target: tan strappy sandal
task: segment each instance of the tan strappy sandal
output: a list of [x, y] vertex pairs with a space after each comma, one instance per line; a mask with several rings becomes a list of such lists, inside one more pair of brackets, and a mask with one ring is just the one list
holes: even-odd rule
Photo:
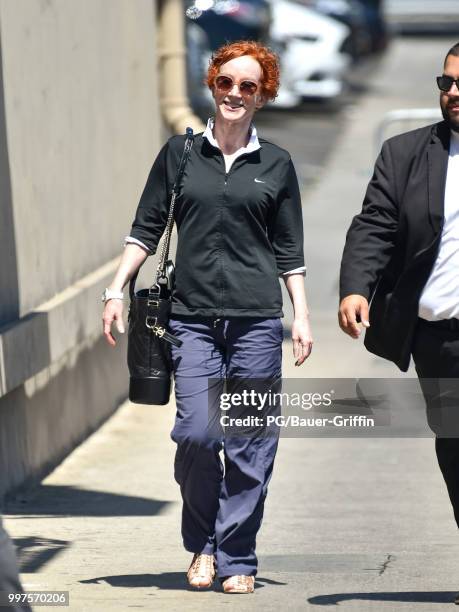
[[223, 589], [225, 593], [240, 593], [238, 594], [253, 593], [254, 591], [254, 586], [255, 580], [254, 576], [240, 575], [237, 575], [226, 578], [222, 583]]
[[187, 573], [188, 584], [195, 588], [207, 588], [211, 586], [215, 576], [214, 559], [214, 555], [211, 555], [199, 553], [195, 553]]

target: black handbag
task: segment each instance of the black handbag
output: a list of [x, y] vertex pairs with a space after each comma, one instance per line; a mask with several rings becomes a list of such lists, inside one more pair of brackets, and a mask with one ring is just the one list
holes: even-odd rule
[[164, 405], [169, 402], [172, 370], [171, 345], [181, 346], [183, 342], [167, 331], [171, 309], [174, 280], [174, 263], [168, 258], [172, 230], [175, 201], [180, 189], [180, 185], [188, 158], [194, 141], [193, 130], [187, 127], [184, 148], [173, 185], [167, 223], [165, 230], [163, 245], [154, 283], [148, 288], [135, 292], [135, 284], [138, 274], [138, 269], [131, 279], [129, 285], [130, 304], [128, 314], [128, 338], [127, 359], [130, 376], [129, 397], [131, 402], [145, 404]]

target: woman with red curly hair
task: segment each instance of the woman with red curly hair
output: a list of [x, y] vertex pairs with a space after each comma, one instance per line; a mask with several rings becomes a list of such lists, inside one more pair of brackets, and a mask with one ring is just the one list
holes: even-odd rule
[[[191, 587], [210, 588], [217, 572], [225, 593], [253, 593], [257, 564], [255, 546], [278, 444], [279, 428], [266, 428], [267, 413], [279, 414], [279, 404], [266, 408], [268, 392], [280, 390], [283, 329], [282, 296], [278, 277], [283, 277], [294, 307], [292, 334], [295, 363], [300, 366], [311, 353], [312, 340], [305, 297], [302, 216], [298, 183], [289, 152], [259, 137], [252, 120], [257, 110], [276, 97], [279, 84], [278, 58], [267, 47], [253, 41], [241, 41], [221, 47], [211, 59], [206, 80], [215, 101], [215, 117], [209, 120], [205, 132], [196, 135], [174, 210], [177, 233], [176, 276], [169, 331], [183, 341], [182, 347], [172, 346], [177, 414], [171, 436], [176, 443], [175, 474], [183, 498], [182, 533], [185, 549], [194, 554], [186, 577]], [[167, 222], [168, 201], [185, 136], [174, 136], [167, 142], [156, 159], [143, 192], [119, 268], [109, 289], [119, 293], [149, 254], [154, 253]], [[104, 328], [108, 343], [115, 343], [110, 328], [113, 321], [122, 326], [122, 301], [117, 293], [104, 306]], [[223, 449], [224, 465], [219, 458]]]

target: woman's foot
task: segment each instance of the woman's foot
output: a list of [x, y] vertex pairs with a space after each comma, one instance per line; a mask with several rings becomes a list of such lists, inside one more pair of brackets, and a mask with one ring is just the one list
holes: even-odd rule
[[195, 588], [206, 588], [210, 587], [215, 576], [214, 557], [215, 556], [201, 553], [195, 553], [187, 573], [187, 578], [190, 585]]
[[254, 586], [255, 580], [254, 576], [240, 575], [234, 575], [236, 576], [231, 576], [222, 580], [223, 589], [225, 593], [238, 593], [242, 594], [254, 592]]

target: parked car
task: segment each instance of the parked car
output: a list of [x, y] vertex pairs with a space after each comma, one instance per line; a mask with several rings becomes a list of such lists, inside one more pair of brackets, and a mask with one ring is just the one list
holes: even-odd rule
[[347, 42], [347, 49], [355, 61], [386, 48], [388, 40], [387, 30], [380, 0], [293, 0], [300, 4], [314, 9], [347, 25], [350, 30], [350, 36]]
[[372, 53], [377, 53], [385, 50], [389, 42], [389, 35], [383, 8], [383, 0], [357, 0], [363, 7], [367, 27], [370, 34], [371, 46]]
[[346, 50], [352, 57], [355, 60], [370, 53], [371, 47], [371, 39], [370, 34], [366, 26], [366, 21], [363, 6], [356, 0], [296, 0], [298, 3], [313, 9], [338, 21], [349, 27], [350, 34], [346, 42], [347, 46]]
[[439, 32], [455, 34], [459, 33], [459, 0], [386, 0], [384, 10], [389, 25], [396, 31], [404, 33], [439, 33]]
[[233, 41], [243, 39], [249, 39], [267, 41], [269, 37], [270, 19], [271, 21], [270, 5], [267, 0], [216, 0], [208, 10], [203, 11], [200, 17], [194, 22], [205, 31], [210, 43], [211, 50], [215, 50], [228, 41]]
[[335, 20], [290, 0], [270, 0], [272, 11], [271, 37], [281, 56], [282, 80], [278, 97], [272, 105], [282, 107], [294, 107], [305, 98], [334, 98], [343, 91], [343, 77], [351, 61], [351, 56], [346, 50], [346, 42], [350, 33], [349, 28]]

